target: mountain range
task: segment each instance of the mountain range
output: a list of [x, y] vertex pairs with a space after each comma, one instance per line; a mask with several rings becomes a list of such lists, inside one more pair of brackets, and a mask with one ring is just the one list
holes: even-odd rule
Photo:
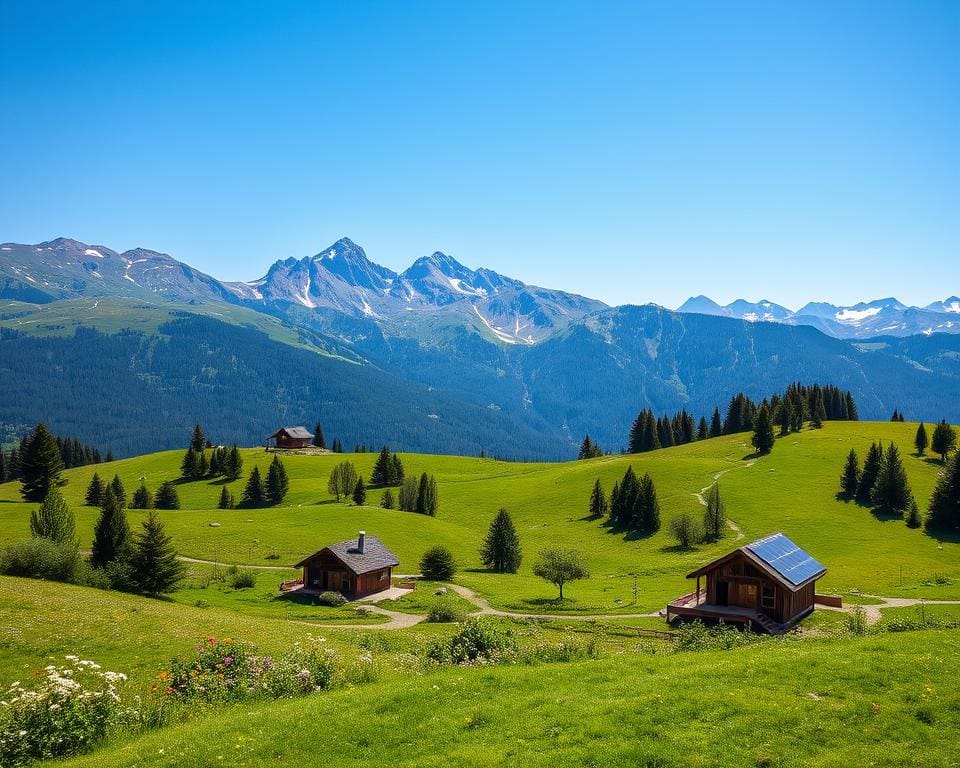
[[[869, 333], [870, 324], [889, 311], [912, 318], [911, 309], [891, 300], [852, 308], [810, 304], [801, 316], [771, 302], [735, 302], [725, 308], [698, 296], [676, 312], [654, 305], [612, 307], [579, 295], [532, 286], [487, 269], [471, 269], [438, 251], [398, 273], [370, 261], [361, 248], [345, 237], [311, 257], [276, 261], [261, 278], [247, 282], [222, 282], [162, 253], [140, 248], [123, 252], [63, 238], [34, 245], [0, 244], [0, 429], [10, 434], [43, 417], [62, 432], [122, 453], [181, 445], [196, 418], [227, 442], [258, 443], [277, 422], [312, 424], [318, 418], [347, 445], [389, 442], [394, 449], [552, 459], [569, 457], [587, 431], [608, 450], [620, 450], [634, 415], [643, 407], [663, 412], [686, 408], [698, 416], [720, 407], [738, 390], [760, 399], [796, 380], [828, 382], [853, 391], [863, 418], [887, 418], [895, 407], [911, 418], [960, 420], [960, 333]], [[960, 301], [953, 298], [917, 312], [960, 320]], [[150, 446], [130, 424], [150, 423]]]

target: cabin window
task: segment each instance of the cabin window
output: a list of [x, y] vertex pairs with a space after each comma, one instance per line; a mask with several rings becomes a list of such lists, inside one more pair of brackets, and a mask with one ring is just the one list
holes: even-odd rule
[[341, 580], [341, 590], [346, 592], [350, 592], [351, 586], [350, 577], [347, 575], [342, 575]]
[[764, 608], [769, 608], [771, 609], [775, 607], [775, 592], [773, 586], [765, 581], [762, 586], [761, 606]]
[[379, 582], [380, 580], [382, 582], [386, 580], [386, 571], [381, 571], [379, 574]]

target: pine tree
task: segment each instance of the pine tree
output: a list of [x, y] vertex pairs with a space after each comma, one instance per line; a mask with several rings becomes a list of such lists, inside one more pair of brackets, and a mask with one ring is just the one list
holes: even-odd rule
[[857, 501], [861, 503], [869, 503], [871, 499], [872, 491], [878, 475], [882, 461], [883, 455], [882, 446], [874, 442], [868, 451], [864, 461], [863, 469], [861, 473], [856, 495]]
[[605, 516], [607, 512], [607, 500], [599, 478], [597, 478], [592, 491], [589, 504], [589, 513], [592, 518], [600, 518]]
[[708, 541], [717, 541], [725, 535], [727, 526], [726, 521], [725, 506], [721, 499], [718, 485], [716, 481], [710, 489], [706, 501], [703, 526], [705, 536]]
[[384, 445], [381, 450], [375, 463], [371, 476], [371, 485], [376, 486], [385, 486], [390, 484], [391, 466], [391, 454], [388, 447]]
[[[632, 454], [644, 451], [643, 442], [643, 438], [647, 413], [645, 409], [638, 414], [630, 429], [628, 441], [628, 452]], [[585, 447], [589, 447], [589, 436], [587, 436], [581, 449], [582, 454]]]
[[813, 407], [811, 415], [811, 427], [817, 429], [822, 428], [823, 422], [827, 417], [825, 405], [823, 398], [822, 393], [818, 391], [814, 407]]
[[899, 422], [900, 420], [899, 414], [897, 409], [894, 409], [893, 413], [891, 417], [890, 421], [895, 422]]
[[219, 498], [218, 507], [220, 509], [232, 509], [235, 503], [233, 495], [226, 486], [222, 486], [221, 493]]
[[158, 509], [171, 510], [180, 509], [180, 500], [175, 485], [169, 481], [164, 481], [158, 488], [154, 502], [154, 506]]
[[208, 473], [211, 478], [217, 477], [223, 474], [223, 471], [221, 465], [222, 448], [214, 448], [211, 452], [211, 456], [209, 462]]
[[197, 479], [202, 479], [209, 473], [209, 465], [205, 451], [202, 450], [197, 453], [197, 459], [196, 468], [194, 476]]
[[622, 518], [623, 499], [619, 481], [615, 481], [611, 491], [608, 505], [610, 518], [615, 523]]
[[187, 479], [192, 479], [196, 477], [198, 468], [198, 455], [194, 448], [190, 447], [185, 454], [181, 463], [180, 472], [182, 478]]
[[941, 462], [945, 464], [947, 454], [954, 449], [956, 442], [956, 435], [952, 427], [943, 419], [934, 430], [931, 441], [931, 450], [941, 456]]
[[428, 482], [425, 510], [427, 515], [434, 517], [436, 516], [438, 509], [438, 497], [437, 484], [434, 476], [430, 475]]
[[919, 508], [915, 499], [911, 497], [906, 518], [906, 525], [910, 528], [918, 528], [922, 526], [923, 522]]
[[85, 505], [90, 506], [100, 506], [104, 490], [104, 484], [98, 473], [95, 472], [86, 491], [85, 498]]
[[403, 465], [398, 455], [394, 453], [391, 459], [390, 485], [395, 486], [401, 485], [404, 481], [405, 473]]
[[712, 415], [710, 424], [709, 437], [712, 438], [722, 435], [723, 431], [722, 421], [720, 415], [719, 410], [716, 406]]
[[25, 501], [40, 502], [46, 498], [50, 485], [61, 485], [63, 481], [61, 475], [64, 468], [61, 454], [55, 439], [41, 422], [23, 442], [19, 457], [19, 476], [22, 484], [21, 493]]
[[754, 426], [754, 431], [751, 441], [756, 450], [759, 455], [764, 455], [769, 453], [774, 446], [775, 438], [768, 408], [766, 406], [762, 406], [757, 414]]
[[103, 495], [101, 513], [95, 525], [91, 557], [91, 563], [94, 567], [101, 568], [116, 561], [125, 559], [129, 555], [130, 537], [130, 532], [123, 505], [115, 494], [112, 485], [107, 487]]
[[190, 443], [190, 447], [195, 453], [199, 454], [203, 452], [206, 446], [206, 439], [201, 425], [197, 423], [193, 431]]
[[517, 573], [522, 557], [520, 542], [510, 515], [505, 509], [501, 508], [493, 520], [481, 548], [481, 562], [499, 573]]
[[631, 465], [629, 466], [616, 489], [616, 504], [611, 506], [611, 519], [617, 527], [627, 528], [634, 527], [638, 508], [640, 488], [638, 480]]
[[395, 503], [394, 497], [391, 489], [388, 487], [384, 492], [381, 497], [380, 506], [385, 509], [394, 509]]
[[16, 446], [14, 446], [9, 453], [7, 469], [9, 480], [16, 480], [20, 478], [20, 471], [19, 452]]
[[363, 506], [366, 502], [366, 488], [362, 475], [357, 480], [352, 495], [353, 501], [356, 506]]
[[639, 511], [635, 525], [642, 532], [649, 535], [657, 532], [661, 525], [661, 511], [654, 484], [648, 473], [645, 473], [639, 482]]
[[35, 538], [46, 538], [58, 543], [74, 542], [75, 528], [75, 518], [56, 485], [51, 485], [46, 496], [39, 509], [32, 512], [30, 521], [31, 535]]
[[703, 440], [708, 438], [709, 434], [709, 428], [705, 417], [701, 416], [698, 426], [697, 431], [697, 441]]
[[912, 495], [899, 451], [895, 444], [890, 443], [885, 453], [875, 482], [871, 494], [871, 501], [881, 514], [902, 516], [910, 502]]
[[855, 450], [852, 448], [848, 454], [840, 480], [840, 484], [841, 494], [849, 499], [854, 498], [857, 494], [861, 476], [858, 457]]
[[126, 508], [127, 504], [127, 495], [122, 482], [116, 473], [110, 484], [112, 490], [115, 497], [122, 507]]
[[956, 531], [960, 526], [960, 452], [952, 456], [939, 476], [930, 501], [929, 510], [929, 515], [926, 522], [927, 527], [934, 530]]
[[266, 497], [271, 505], [277, 505], [281, 503], [287, 494], [289, 486], [288, 476], [284, 464], [275, 454], [268, 469], [266, 481]]
[[313, 445], [321, 449], [326, 449], [327, 446], [321, 424], [318, 421], [315, 426], [313, 441]]
[[419, 480], [417, 497], [415, 507], [415, 511], [420, 514], [427, 514], [428, 477], [424, 472]]
[[142, 525], [142, 530], [136, 538], [131, 555], [131, 568], [134, 581], [138, 591], [150, 595], [157, 595], [174, 591], [184, 576], [184, 568], [178, 558], [170, 537], [166, 534], [164, 525], [152, 509]]
[[339, 439], [335, 437], [332, 446], [332, 451], [336, 453], [343, 453], [342, 445]]
[[8, 474], [6, 454], [0, 446], [0, 484], [6, 483], [10, 479]]
[[143, 480], [140, 485], [134, 493], [131, 502], [131, 509], [147, 510], [152, 508], [154, 503], [153, 495], [146, 486]]
[[924, 423], [922, 421], [918, 427], [915, 438], [915, 447], [918, 455], [923, 456], [929, 443]]
[[241, 476], [243, 467], [243, 459], [237, 446], [233, 445], [226, 457], [224, 473], [228, 480], [233, 481], [237, 480]]
[[266, 490], [258, 467], [255, 465], [249, 476], [248, 481], [241, 495], [241, 505], [244, 507], [260, 507], [264, 506], [266, 498]]
[[855, 401], [851, 392], [848, 391], [845, 396], [847, 416], [848, 420], [856, 421], [859, 420], [858, 412]]
[[[581, 444], [578, 454], [577, 459], [580, 460], [595, 458], [603, 454], [600, 447], [593, 442], [588, 433]], [[632, 440], [632, 431], [631, 433], [631, 442]]]

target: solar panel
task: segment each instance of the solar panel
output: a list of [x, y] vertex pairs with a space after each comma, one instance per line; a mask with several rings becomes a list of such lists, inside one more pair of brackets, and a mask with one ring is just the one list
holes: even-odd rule
[[796, 586], [826, 571], [825, 567], [800, 548], [782, 533], [777, 533], [747, 545], [747, 549], [766, 563], [792, 584]]

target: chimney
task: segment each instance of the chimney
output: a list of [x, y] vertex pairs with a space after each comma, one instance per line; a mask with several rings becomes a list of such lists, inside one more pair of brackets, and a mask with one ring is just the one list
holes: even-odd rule
[[360, 554], [364, 554], [365, 536], [365, 531], [359, 531], [357, 549]]

